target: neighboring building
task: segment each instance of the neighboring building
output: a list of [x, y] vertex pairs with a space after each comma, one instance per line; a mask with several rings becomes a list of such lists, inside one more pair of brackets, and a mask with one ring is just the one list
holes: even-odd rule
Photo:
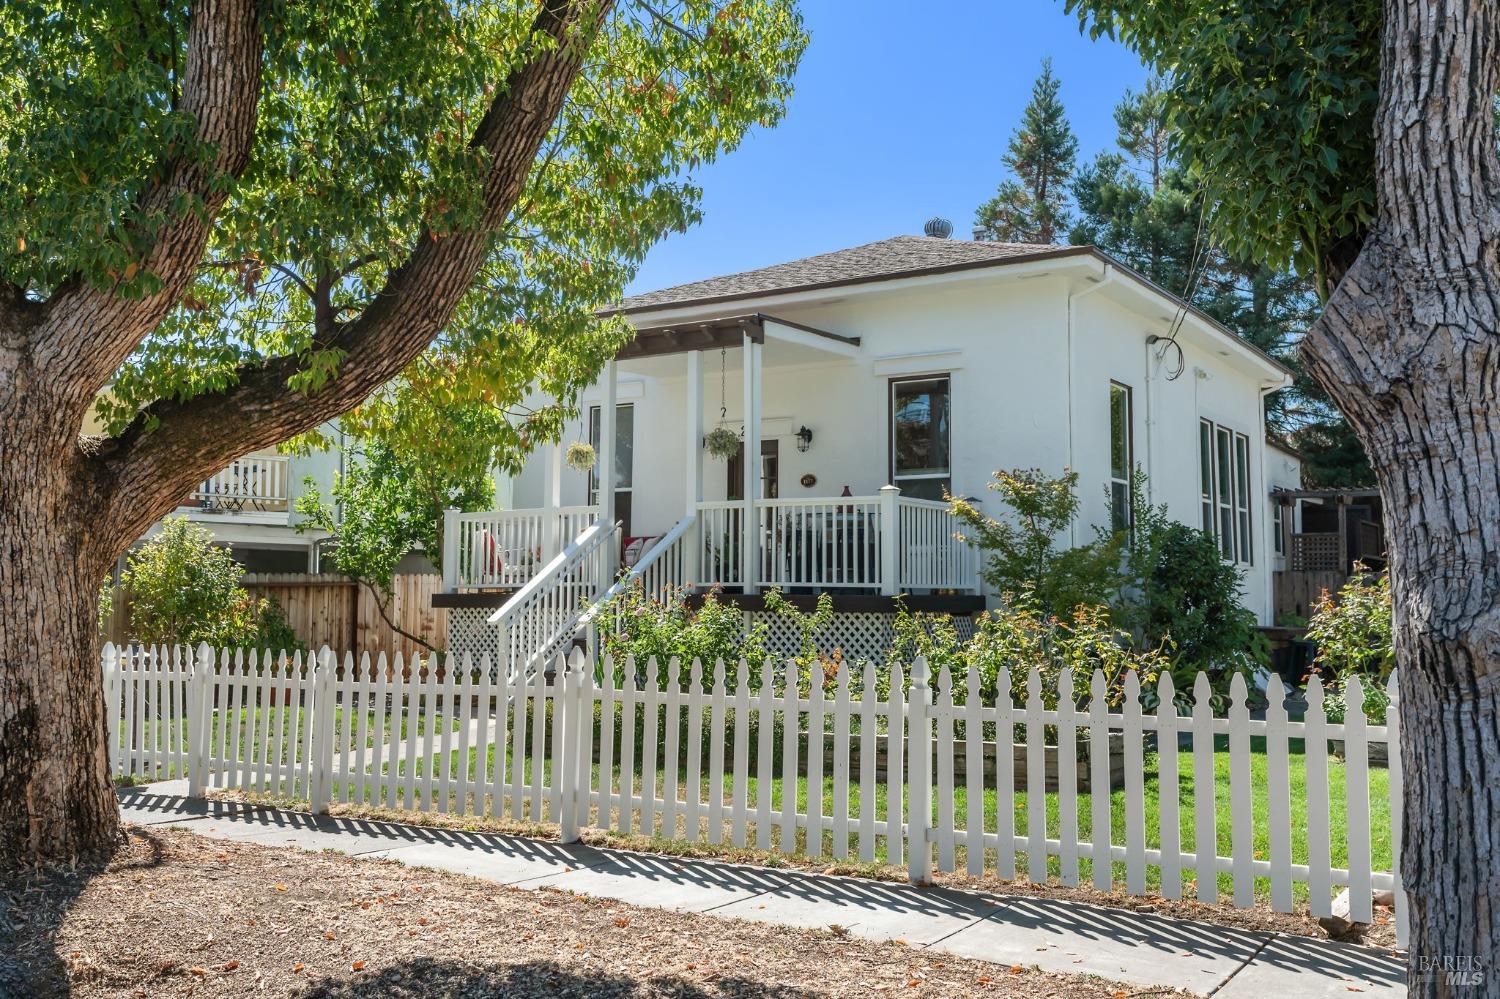
[[[618, 550], [652, 588], [669, 583], [722, 586], [752, 615], [762, 589], [835, 593], [841, 629], [835, 639], [849, 654], [882, 652], [896, 593], [912, 605], [967, 615], [985, 604], [974, 553], [955, 539], [942, 495], [966, 495], [994, 507], [986, 488], [995, 469], [1078, 470], [1081, 514], [1066, 541], [1090, 541], [1094, 526], [1124, 523], [1133, 464], [1147, 472], [1151, 501], [1186, 523], [1204, 525], [1245, 573], [1244, 603], [1267, 625], [1272, 619], [1273, 508], [1267, 499], [1277, 455], [1266, 443], [1263, 396], [1291, 383], [1287, 368], [1095, 248], [1024, 245], [901, 236], [853, 248], [632, 297], [618, 307], [639, 332], [581, 399], [584, 416], [569, 438], [605, 442], [593, 473], [563, 470], [559, 446], [535, 457], [506, 489], [508, 513], [450, 515], [444, 560], [453, 652], [488, 651], [530, 664], [571, 644], [612, 575]], [[705, 434], [724, 427], [741, 441], [737, 456], [721, 462], [704, 453]], [[600, 477], [616, 487], [599, 495]]]
[[[274, 449], [264, 449], [236, 459], [224, 469], [204, 481], [180, 503], [175, 513], [208, 527], [249, 573], [319, 572], [318, 544], [327, 536], [319, 531], [300, 532], [296, 526], [302, 519], [294, 508], [297, 498], [307, 490], [306, 481], [311, 478], [320, 492], [327, 496], [344, 456], [338, 449], [292, 456], [278, 454]], [[141, 538], [146, 541], [158, 530], [158, 523]]]
[[1291, 535], [1300, 530], [1296, 504], [1279, 502], [1276, 493], [1300, 490], [1302, 483], [1302, 455], [1289, 445], [1269, 435], [1266, 442], [1266, 491], [1271, 494], [1271, 567], [1274, 573], [1287, 570]]
[[[327, 537], [321, 532], [296, 530], [301, 518], [294, 509], [297, 498], [306, 491], [309, 478], [324, 495], [328, 494], [346, 457], [338, 446], [303, 456], [280, 455], [274, 448], [259, 450], [236, 459], [185, 496], [174, 512], [210, 528], [218, 541], [231, 549], [233, 555], [250, 573], [319, 571], [319, 543]], [[337, 445], [343, 438], [334, 422], [320, 428]], [[92, 413], [82, 431], [96, 434], [101, 428]], [[151, 538], [159, 529], [159, 523], [151, 527], [136, 544]]]

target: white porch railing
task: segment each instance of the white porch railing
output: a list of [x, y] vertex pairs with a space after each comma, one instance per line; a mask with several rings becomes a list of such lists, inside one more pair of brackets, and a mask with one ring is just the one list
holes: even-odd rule
[[288, 475], [289, 459], [284, 456], [253, 455], [237, 459], [224, 469], [205, 480], [190, 494], [191, 504], [203, 512], [214, 513], [279, 512], [284, 513], [289, 509]]
[[502, 669], [512, 676], [530, 675], [537, 666], [566, 649], [580, 630], [580, 616], [597, 602], [610, 583], [620, 525], [595, 522], [543, 567], [488, 620], [497, 628]]
[[699, 569], [697, 582], [707, 586], [740, 586], [744, 579], [744, 533], [743, 529], [745, 504], [741, 500], [698, 503], [699, 539]]
[[819, 589], [846, 588], [877, 588], [882, 586], [881, 547], [887, 540], [881, 496], [825, 499], [783, 499], [756, 501], [761, 540], [759, 584], [766, 587], [810, 586]]
[[574, 506], [554, 509], [534, 509], [464, 513], [451, 509], [445, 516], [443, 570], [445, 590], [452, 591], [462, 588], [502, 588], [523, 586], [545, 565], [584, 531], [598, 516], [597, 506]]
[[670, 589], [681, 589], [691, 584], [687, 568], [690, 560], [692, 532], [697, 522], [697, 516], [690, 516], [678, 521], [671, 530], [656, 541], [628, 572], [622, 574], [594, 603], [581, 617], [578, 624], [579, 630], [587, 629], [591, 654], [598, 651], [598, 628], [612, 629], [617, 627], [617, 618], [610, 613], [610, 601], [632, 586], [639, 585], [649, 598], [662, 598]]
[[[959, 535], [959, 523], [943, 502], [900, 497], [895, 487], [888, 487], [877, 496], [759, 500], [752, 504], [757, 525], [754, 584], [758, 587], [806, 587], [816, 589], [874, 589], [891, 595], [908, 590], [943, 589], [978, 592], [977, 555]], [[695, 549], [700, 563], [685, 570], [702, 585], [741, 586], [746, 585], [744, 520], [747, 505], [743, 500], [698, 503], [699, 539]]]
[[901, 589], [977, 589], [978, 553], [958, 535], [958, 523], [944, 502], [901, 497], [897, 501]]

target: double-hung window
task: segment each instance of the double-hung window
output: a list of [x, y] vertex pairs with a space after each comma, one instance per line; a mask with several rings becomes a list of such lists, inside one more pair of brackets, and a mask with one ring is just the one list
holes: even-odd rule
[[893, 380], [890, 384], [891, 439], [891, 482], [902, 490], [902, 495], [940, 501], [951, 488], [952, 478], [950, 450], [950, 378], [943, 376]]
[[1200, 495], [1203, 529], [1217, 539], [1224, 559], [1240, 563], [1253, 564], [1250, 508], [1250, 490], [1249, 438], [1245, 435], [1205, 419], [1200, 419]]
[[1115, 532], [1124, 532], [1132, 529], [1131, 476], [1133, 465], [1132, 438], [1132, 409], [1131, 388], [1112, 381], [1109, 386], [1110, 426], [1110, 471], [1109, 490], [1111, 529]]

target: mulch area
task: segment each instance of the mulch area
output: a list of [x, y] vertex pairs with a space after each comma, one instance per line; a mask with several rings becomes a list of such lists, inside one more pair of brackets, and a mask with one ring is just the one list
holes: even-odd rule
[[526, 891], [392, 862], [207, 839], [179, 830], [129, 828], [126, 841], [108, 862], [80, 868], [48, 868], [0, 877], [0, 997], [68, 995], [82, 999], [107, 996], [530, 997], [552, 996], [780, 999], [796, 996], [1006, 996], [1126, 999], [1143, 993], [1092, 977], [1060, 975], [933, 954], [898, 942], [880, 944], [824, 931], [794, 930], [714, 917], [673, 913], [551, 891]]

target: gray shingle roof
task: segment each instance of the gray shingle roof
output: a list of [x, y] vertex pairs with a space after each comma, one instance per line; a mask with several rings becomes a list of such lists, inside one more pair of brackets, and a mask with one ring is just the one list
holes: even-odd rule
[[658, 308], [894, 278], [947, 269], [981, 266], [1006, 260], [1055, 253], [1087, 252], [1087, 247], [1060, 247], [1054, 245], [971, 241], [919, 236], [900, 236], [762, 268], [684, 284], [624, 298], [617, 310], [635, 312]]

